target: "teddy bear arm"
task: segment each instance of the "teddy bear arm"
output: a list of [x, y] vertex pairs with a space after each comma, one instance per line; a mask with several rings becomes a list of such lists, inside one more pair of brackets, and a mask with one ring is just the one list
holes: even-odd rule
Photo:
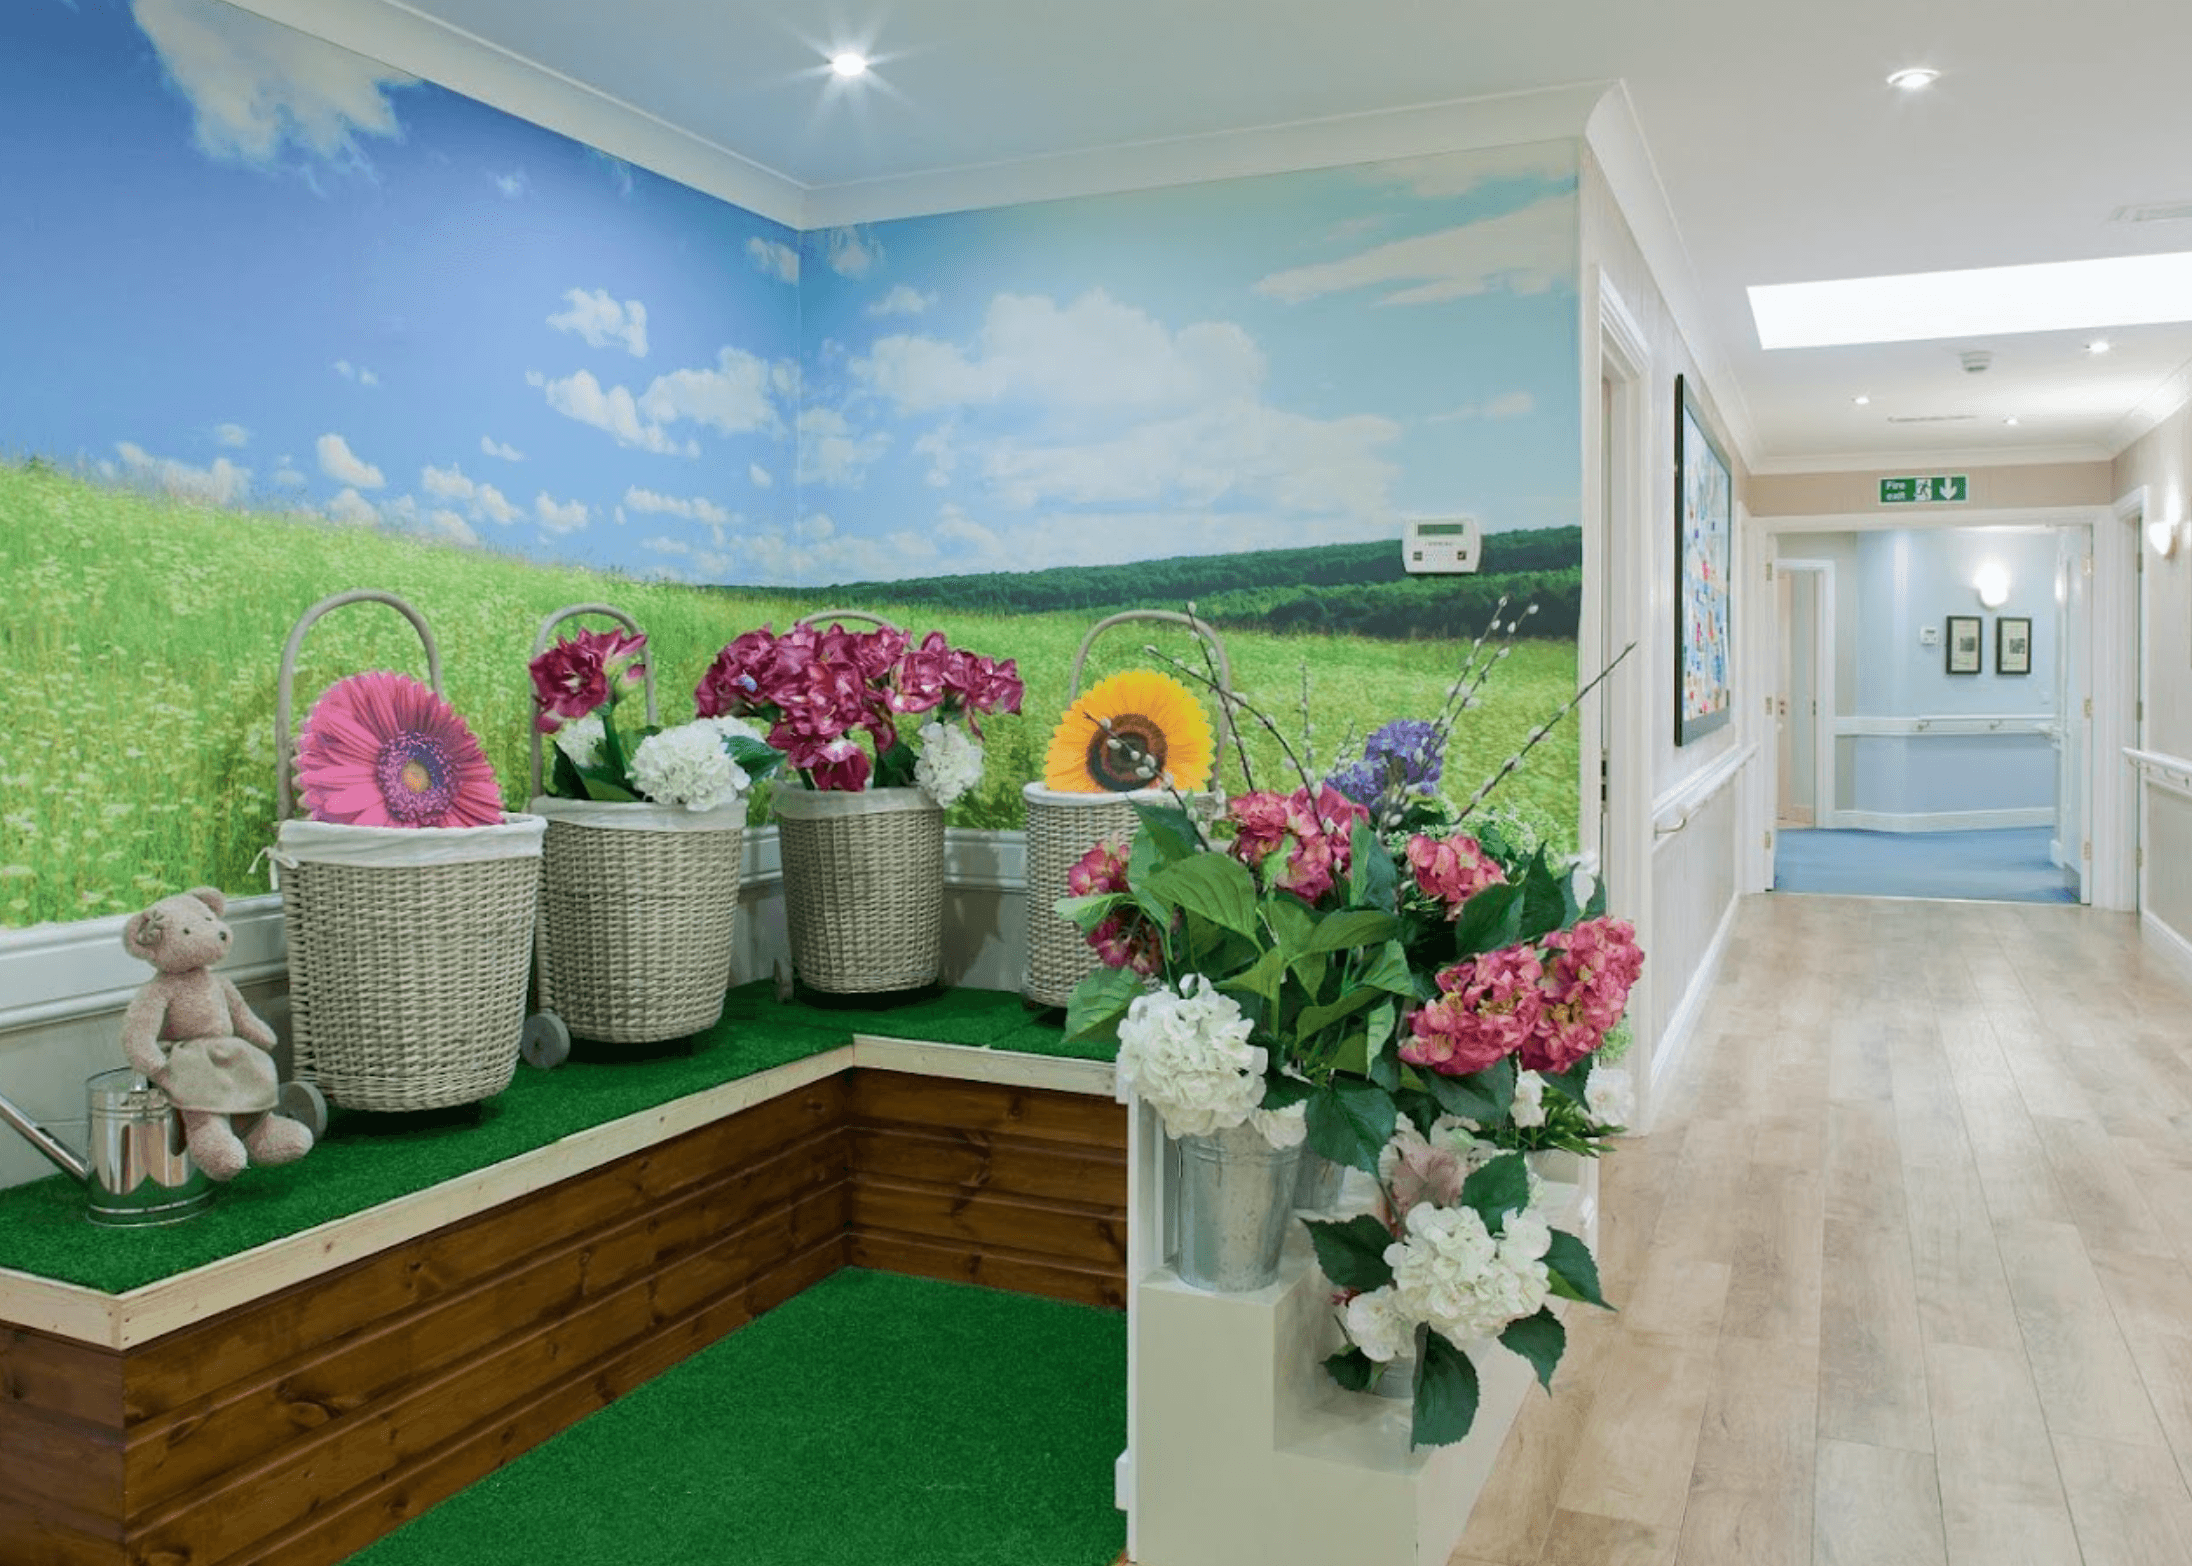
[[273, 1031], [247, 1004], [235, 984], [225, 976], [217, 976], [230, 1014], [231, 1027], [234, 1034], [270, 1052], [276, 1047], [277, 1039]]
[[156, 1076], [166, 1066], [166, 1055], [160, 1046], [160, 1032], [166, 1017], [167, 997], [152, 986], [146, 986], [132, 1000], [124, 1016], [121, 1042], [125, 1056], [132, 1068], [148, 1077]]

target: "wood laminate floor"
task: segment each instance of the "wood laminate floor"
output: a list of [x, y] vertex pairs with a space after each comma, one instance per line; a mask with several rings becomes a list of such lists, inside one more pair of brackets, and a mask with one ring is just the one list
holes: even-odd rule
[[1551, 1399], [1534, 1397], [1513, 1429], [1451, 1566], [2192, 1566], [2192, 989], [2140, 942], [2135, 920], [2078, 908], [1762, 896], [1745, 899], [1720, 981], [1651, 1136], [1630, 1142], [1604, 1165], [1601, 1262], [1620, 1315], [1570, 1310], [1570, 1346]]

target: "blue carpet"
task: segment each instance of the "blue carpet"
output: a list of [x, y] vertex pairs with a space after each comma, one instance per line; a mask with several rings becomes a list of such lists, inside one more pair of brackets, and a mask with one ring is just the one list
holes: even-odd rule
[[2049, 830], [2042, 828], [1904, 833], [1832, 829], [1783, 829], [1777, 834], [1775, 891], [1920, 898], [2072, 903], [2077, 900], [2070, 876], [2048, 860]]

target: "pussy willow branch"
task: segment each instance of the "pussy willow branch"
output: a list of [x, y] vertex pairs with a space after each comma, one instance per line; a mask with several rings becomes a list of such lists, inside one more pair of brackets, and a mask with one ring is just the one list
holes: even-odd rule
[[[1219, 698], [1222, 710], [1244, 712], [1254, 718], [1275, 741], [1300, 778], [1308, 797], [1313, 800], [1317, 797], [1317, 788], [1293, 747], [1272, 720], [1258, 708], [1235, 693], [1227, 690], [1215, 680], [1194, 670], [1181, 661], [1151, 645], [1144, 648], [1145, 652], [1161, 660], [1183, 676], [1204, 686]], [[1246, 751], [1243, 745], [1244, 775], [1246, 770]], [[1237, 730], [1234, 737], [1239, 744]]]
[[1455, 819], [1457, 823], [1465, 819], [1498, 785], [1519, 768], [1530, 752], [1571, 712], [1595, 689], [1606, 680], [1637, 645], [1632, 642], [1571, 698], [1532, 731], [1521, 748], [1507, 759], [1477, 790], [1461, 808]]
[[1195, 645], [1204, 665], [1208, 687], [1219, 695], [1221, 716], [1226, 731], [1214, 748], [1213, 779], [1222, 769], [1224, 740], [1230, 737], [1241, 766], [1244, 786], [1248, 792], [1256, 792], [1250, 759], [1228, 704], [1232, 698], [1225, 681], [1220, 679], [1216, 659], [1216, 649], [1211, 637], [1196, 629], [1199, 624], [1195, 603], [1191, 599], [1184, 602], [1184, 610], [1191, 629]]

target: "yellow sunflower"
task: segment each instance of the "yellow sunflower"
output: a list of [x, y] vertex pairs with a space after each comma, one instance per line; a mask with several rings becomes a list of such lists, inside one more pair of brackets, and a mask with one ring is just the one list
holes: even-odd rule
[[1212, 728], [1195, 696], [1181, 682], [1151, 671], [1127, 671], [1101, 681], [1074, 701], [1051, 737], [1045, 765], [1045, 784], [1054, 791], [1081, 793], [1125, 792], [1159, 785], [1168, 773], [1173, 787], [1188, 793], [1208, 785], [1215, 753]]

